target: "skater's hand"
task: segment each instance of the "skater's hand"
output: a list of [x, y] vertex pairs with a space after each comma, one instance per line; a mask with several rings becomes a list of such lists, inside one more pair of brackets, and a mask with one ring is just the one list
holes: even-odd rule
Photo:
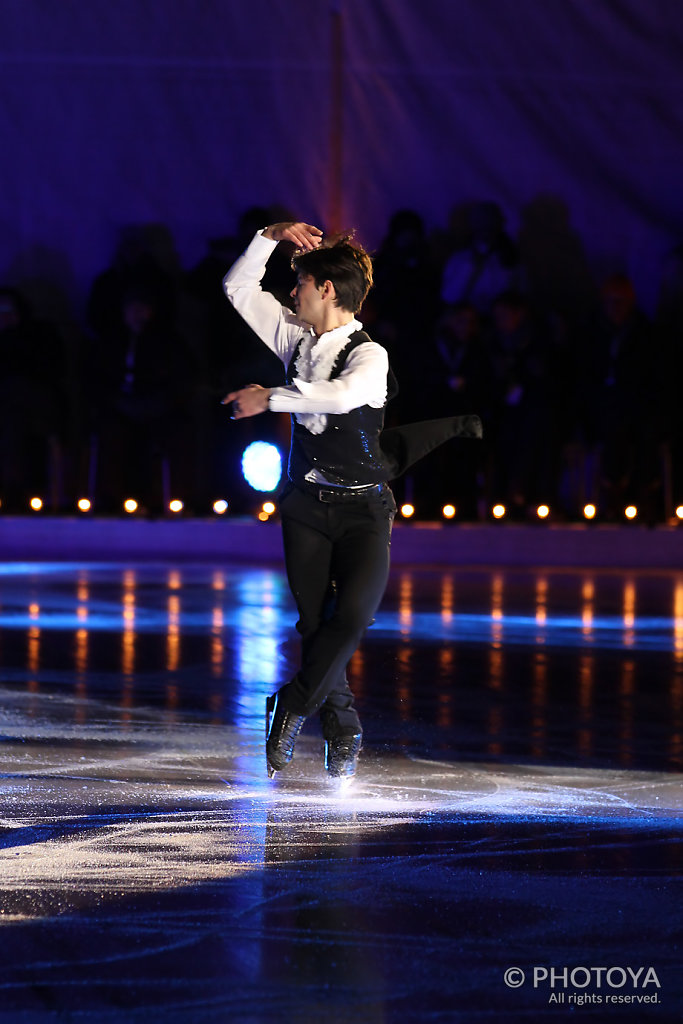
[[231, 418], [236, 419], [245, 418], [259, 414], [268, 410], [268, 401], [272, 390], [255, 384], [251, 384], [244, 388], [230, 393], [223, 398], [221, 404], [227, 404], [232, 403], [232, 414]]
[[265, 228], [262, 236], [277, 241], [285, 240], [293, 242], [298, 249], [308, 251], [318, 248], [321, 244], [323, 233], [321, 229], [303, 222], [280, 222]]

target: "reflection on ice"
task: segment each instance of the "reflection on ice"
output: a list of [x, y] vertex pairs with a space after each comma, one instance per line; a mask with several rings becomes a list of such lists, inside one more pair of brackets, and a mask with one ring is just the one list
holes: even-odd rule
[[[168, 628], [169, 618], [183, 634], [203, 634], [207, 629], [207, 613], [203, 598], [206, 587], [213, 590], [223, 626], [247, 639], [251, 635], [275, 640], [292, 628], [293, 610], [282, 572], [260, 567], [227, 573], [191, 566], [168, 571], [152, 564], [133, 568], [94, 563], [85, 569], [70, 563], [0, 564], [4, 585], [0, 621], [1, 629], [28, 630], [36, 626], [48, 632], [70, 632], [86, 626], [93, 633], [119, 632], [122, 627], [140, 634], [153, 634]], [[404, 568], [399, 575], [396, 609], [383, 605], [371, 630], [376, 637], [398, 637], [421, 643], [494, 644], [518, 645], [539, 644], [550, 647], [580, 646], [606, 650], [632, 647], [654, 651], [680, 650], [683, 583], [678, 577], [670, 582], [672, 614], [648, 614], [638, 607], [638, 590], [632, 577], [624, 580], [618, 608], [610, 597], [602, 613], [596, 603], [595, 581], [589, 577], [580, 585], [580, 602], [569, 609], [551, 606], [551, 583], [545, 575], [538, 575], [527, 607], [520, 609], [507, 602], [504, 575], [491, 573], [489, 600], [479, 610], [459, 606], [453, 572], [443, 576], [437, 608], [421, 609], [416, 600], [414, 574]], [[27, 578], [40, 600], [26, 604]], [[164, 588], [173, 595], [164, 599]]]

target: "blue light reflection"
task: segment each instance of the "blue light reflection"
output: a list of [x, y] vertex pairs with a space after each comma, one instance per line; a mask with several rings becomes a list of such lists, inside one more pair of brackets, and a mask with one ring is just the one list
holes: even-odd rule
[[[528, 614], [505, 613], [501, 587], [494, 589], [491, 610], [479, 612], [461, 611], [454, 607], [452, 587], [439, 610], [417, 611], [412, 600], [409, 574], [401, 574], [397, 609], [380, 609], [369, 635], [391, 638], [407, 637], [426, 644], [542, 645], [546, 648], [621, 649], [673, 652], [680, 652], [683, 632], [683, 586], [677, 590], [674, 616], [635, 614], [635, 596], [620, 613], [595, 614], [592, 601], [573, 613], [552, 614], [544, 601]], [[125, 568], [114, 563], [44, 563], [1, 563], [0, 629], [19, 630], [121, 632], [126, 610], [119, 591]], [[277, 655], [275, 641], [293, 630], [296, 614], [283, 571], [242, 567], [235, 574], [223, 569], [225, 591], [221, 616], [222, 626], [245, 636], [244, 658], [250, 666], [247, 675], [263, 674], [263, 665]], [[152, 564], [135, 566], [135, 632], [142, 634], [167, 633], [169, 608], [164, 589], [158, 587], [160, 567]], [[206, 566], [183, 567], [183, 600], [174, 622], [182, 633], [199, 634], [212, 629], [212, 611], [205, 602]], [[74, 592], [74, 578], [86, 573], [91, 589], [85, 598]], [[255, 641], [259, 635], [265, 643], [255, 654]]]
[[[439, 612], [412, 612], [409, 631], [410, 638], [421, 642], [471, 644], [491, 643], [494, 626], [496, 641], [516, 645], [527, 645], [540, 642], [549, 647], [586, 647], [604, 649], [622, 649], [625, 628], [622, 616], [595, 617], [587, 631], [579, 616], [549, 616], [540, 628], [536, 616], [503, 615], [495, 620], [488, 614], [457, 613], [447, 622]], [[0, 628], [21, 629], [38, 626], [41, 630], [65, 631], [83, 628], [84, 622], [71, 601], [51, 595], [42, 598], [38, 615], [25, 608], [5, 608], [0, 614]], [[223, 625], [243, 631], [244, 638], [253, 640], [255, 627], [264, 628], [269, 637], [293, 625], [293, 610], [284, 604], [263, 604], [263, 595], [250, 597], [244, 591], [241, 606], [225, 608]], [[638, 617], [629, 629], [635, 639], [630, 646], [642, 650], [669, 651], [674, 649], [675, 639], [671, 620], [663, 617]], [[94, 632], [119, 632], [122, 627], [122, 609], [119, 603], [91, 602], [88, 608], [87, 629]], [[168, 611], [165, 607], [151, 608], [138, 603], [135, 612], [135, 630], [139, 633], [163, 633], [167, 629]], [[405, 617], [400, 613], [379, 611], [371, 630], [373, 635], [396, 638], [406, 633]], [[210, 623], [205, 609], [183, 610], [178, 621], [180, 631], [188, 633], [204, 633]], [[256, 614], [246, 615], [247, 608]]]

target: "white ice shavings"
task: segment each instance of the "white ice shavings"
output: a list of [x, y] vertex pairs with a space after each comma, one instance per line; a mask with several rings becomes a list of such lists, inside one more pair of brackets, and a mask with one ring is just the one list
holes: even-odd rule
[[[354, 784], [344, 793], [332, 785], [323, 768], [320, 737], [302, 736], [293, 764], [270, 781], [266, 777], [261, 730], [178, 722], [171, 727], [150, 709], [133, 709], [128, 723], [110, 723], [107, 733], [68, 721], [66, 704], [55, 698], [20, 711], [15, 701], [12, 730], [17, 739], [6, 738], [0, 788], [3, 816], [0, 826], [0, 922], [61, 912], [93, 900], [236, 877], [284, 859], [315, 860], [382, 834], [382, 845], [392, 848], [394, 830], [400, 847], [403, 825], [466, 823], [468, 816], [495, 821], [548, 821], [612, 826], [679, 828], [683, 819], [682, 776], [665, 773], [430, 761], [366, 750]], [[91, 718], [99, 721], [102, 711], [96, 701], [83, 701]]]
[[635, 815], [654, 818], [664, 814], [665, 818], [683, 823], [683, 789], [681, 776], [664, 773], [509, 765], [470, 765], [428, 761], [415, 758], [414, 763], [430, 770], [433, 782], [440, 778], [453, 788], [455, 781], [454, 774], [459, 775], [461, 804], [462, 808], [491, 814], [545, 816], [557, 818], [587, 817], [612, 820], [631, 818]]

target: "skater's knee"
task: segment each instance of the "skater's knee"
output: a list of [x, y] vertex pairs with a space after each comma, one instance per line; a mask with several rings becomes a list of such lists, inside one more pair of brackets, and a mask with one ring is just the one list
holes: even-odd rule
[[363, 604], [359, 602], [351, 602], [337, 608], [331, 622], [334, 628], [347, 633], [361, 635], [373, 621], [374, 615], [374, 609], [369, 609]]

